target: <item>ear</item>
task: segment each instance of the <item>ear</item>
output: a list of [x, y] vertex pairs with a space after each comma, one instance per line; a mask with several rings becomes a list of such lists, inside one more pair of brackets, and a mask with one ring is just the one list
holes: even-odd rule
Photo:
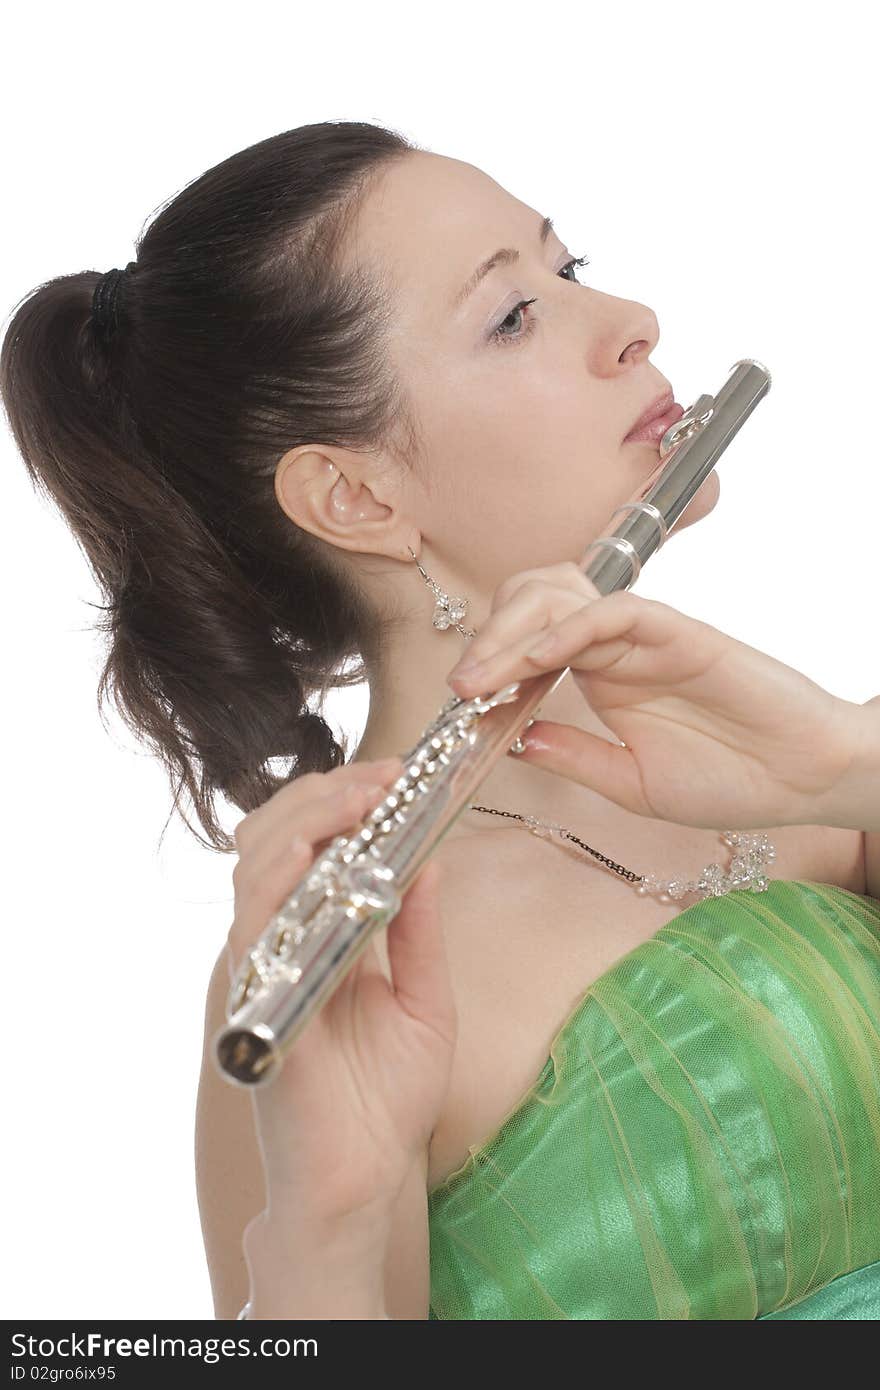
[[407, 544], [418, 545], [418, 537], [413, 538], [414, 527], [404, 516], [400, 473], [374, 455], [331, 447], [321, 448], [312, 445], [295, 448], [281, 458], [275, 472], [275, 494], [282, 509], [295, 524], [337, 547], [363, 553], [371, 552], [408, 558]]

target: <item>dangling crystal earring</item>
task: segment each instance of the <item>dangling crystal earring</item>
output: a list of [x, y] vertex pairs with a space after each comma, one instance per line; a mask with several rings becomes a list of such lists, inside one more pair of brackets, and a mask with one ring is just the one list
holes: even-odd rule
[[460, 621], [465, 617], [469, 600], [465, 598], [453, 598], [446, 594], [424, 570], [411, 547], [407, 546], [423, 578], [434, 594], [437, 601], [432, 620], [435, 628], [442, 630], [454, 627], [466, 638], [476, 637], [476, 631], [463, 628]]

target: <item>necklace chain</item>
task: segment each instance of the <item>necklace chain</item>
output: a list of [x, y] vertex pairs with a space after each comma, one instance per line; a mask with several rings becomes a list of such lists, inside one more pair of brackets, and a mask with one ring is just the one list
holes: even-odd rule
[[469, 809], [511, 818], [521, 821], [534, 831], [540, 827], [559, 834], [565, 838], [573, 841], [590, 854], [604, 863], [622, 877], [634, 882], [643, 881], [643, 877], [617, 863], [586, 844], [570, 831], [558, 825], [547, 825], [533, 816], [524, 816], [514, 812], [476, 805], [471, 805]]
[[554, 835], [574, 843], [622, 877], [637, 885], [636, 892], [642, 896], [655, 892], [661, 902], [677, 901], [690, 893], [695, 893], [700, 897], [721, 896], [735, 889], [749, 889], [755, 892], [766, 891], [769, 881], [765, 871], [776, 855], [775, 848], [763, 831], [755, 834], [726, 830], [721, 837], [727, 847], [735, 851], [727, 873], [716, 863], [706, 865], [695, 880], [688, 880], [678, 875], [664, 881], [653, 874], [640, 875], [614, 861], [588, 845], [572, 832], [559, 824], [543, 822], [533, 815], [523, 815], [511, 811], [471, 804], [468, 809], [518, 820], [540, 838], [552, 839]]

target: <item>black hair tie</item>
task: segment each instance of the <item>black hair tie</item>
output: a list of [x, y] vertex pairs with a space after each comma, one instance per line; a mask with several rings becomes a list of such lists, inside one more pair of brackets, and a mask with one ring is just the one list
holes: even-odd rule
[[112, 269], [101, 276], [95, 287], [92, 303], [92, 313], [95, 327], [98, 333], [107, 342], [118, 327], [117, 300], [119, 287], [123, 279], [137, 269], [136, 261], [130, 261], [123, 270], [116, 268]]

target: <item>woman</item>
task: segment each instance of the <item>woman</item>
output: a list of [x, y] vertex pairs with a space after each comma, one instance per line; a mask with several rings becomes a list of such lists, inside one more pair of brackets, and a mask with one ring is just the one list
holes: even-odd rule
[[[190, 185], [153, 220], [125, 274], [69, 276], [43, 286], [16, 311], [2, 348], [2, 396], [30, 475], [58, 501], [108, 595], [112, 644], [101, 685], [187, 789], [211, 845], [237, 851], [235, 920], [209, 986], [196, 1134], [200, 1208], [218, 1318], [232, 1317], [248, 1298], [251, 1317], [511, 1318], [849, 1316], [868, 1274], [878, 1308], [876, 1088], [880, 1067], [880, 905], [869, 895], [865, 851], [878, 734], [874, 710], [835, 699], [789, 668], [667, 608], [623, 593], [601, 599], [574, 562], [657, 461], [656, 445], [625, 436], [668, 386], [648, 361], [659, 331], [651, 309], [578, 284], [575, 257], [544, 219], [472, 166], [431, 154], [374, 125], [329, 122], [288, 132], [234, 155]], [[523, 833], [523, 822], [475, 810], [462, 813], [401, 907], [301, 1036], [272, 1087], [245, 1093], [220, 1079], [211, 1051], [233, 970], [324, 842], [354, 825], [430, 719], [461, 647], [450, 625], [493, 659], [486, 684], [541, 668], [525, 653], [545, 627], [559, 634], [552, 660], [573, 670], [541, 707], [545, 749], [496, 764], [474, 803], [561, 825], [636, 872], [695, 874], [718, 855], [720, 827], [766, 826], [776, 852], [767, 889], [696, 900], [639, 894], [595, 858]], [[368, 677], [370, 717], [353, 759], [310, 705], [314, 697]], [[230, 842], [212, 812], [218, 789], [246, 813]], [[679, 523], [696, 523], [718, 500], [713, 472]], [[293, 780], [268, 765], [292, 757]], [[469, 601], [467, 629], [451, 598]]]

